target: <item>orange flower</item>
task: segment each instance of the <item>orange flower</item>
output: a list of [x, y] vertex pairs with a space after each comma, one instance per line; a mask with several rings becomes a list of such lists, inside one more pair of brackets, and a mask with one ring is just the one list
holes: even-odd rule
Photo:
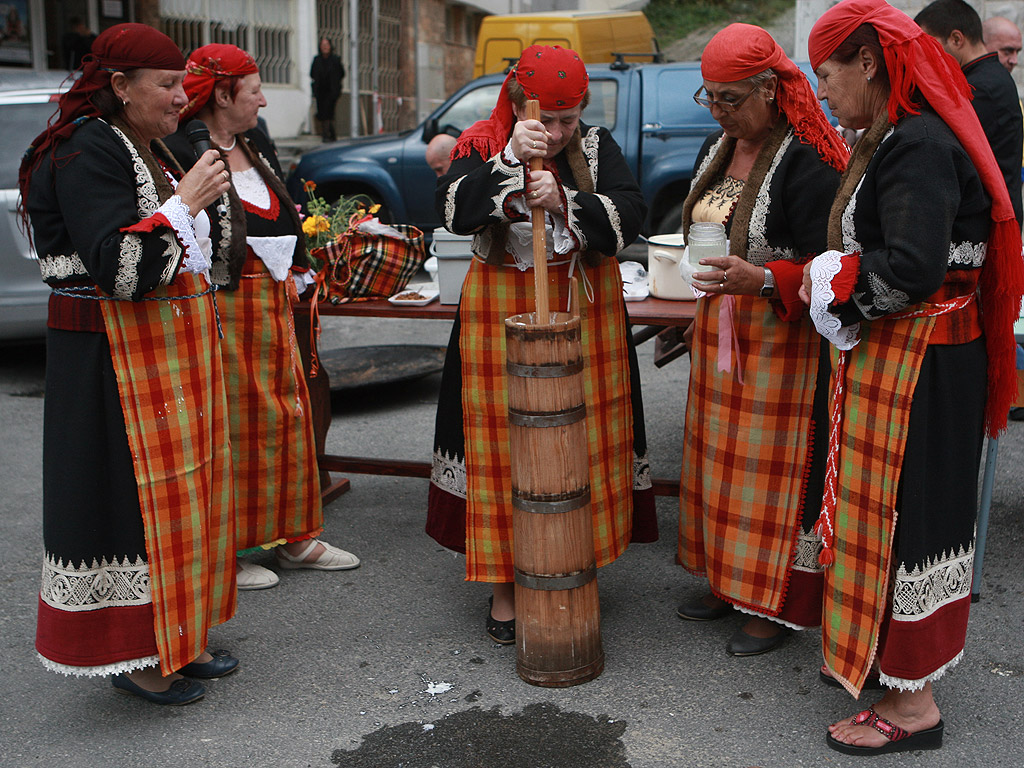
[[304, 182], [303, 186], [305, 191], [308, 193], [315, 191], [317, 187], [316, 182], [309, 180]]

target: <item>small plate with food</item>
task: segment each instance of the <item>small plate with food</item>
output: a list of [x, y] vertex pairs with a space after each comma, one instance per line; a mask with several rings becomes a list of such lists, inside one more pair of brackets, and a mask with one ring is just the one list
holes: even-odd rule
[[437, 298], [439, 294], [439, 288], [434, 284], [423, 284], [419, 285], [411, 285], [401, 292], [388, 298], [389, 303], [399, 306], [422, 306], [431, 302]]

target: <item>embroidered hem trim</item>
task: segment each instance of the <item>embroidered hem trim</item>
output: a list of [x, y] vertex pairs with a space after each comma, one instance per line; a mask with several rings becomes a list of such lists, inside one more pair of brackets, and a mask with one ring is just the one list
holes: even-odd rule
[[745, 614], [769, 620], [775, 623], [797, 631], [805, 631], [809, 629], [817, 629], [818, 627], [809, 627], [800, 625], [780, 619], [778, 617], [769, 615], [743, 606], [729, 601], [736, 610]]
[[917, 680], [910, 680], [891, 676], [881, 673], [879, 679], [881, 684], [889, 688], [895, 688], [900, 690], [910, 692], [922, 690], [927, 683], [936, 681], [942, 677], [962, 660], [964, 653], [962, 649], [951, 661], [937, 669], [936, 671], [925, 677]]
[[111, 676], [159, 666], [159, 656], [152, 656], [105, 665], [84, 667], [61, 664], [48, 659], [37, 652], [37, 657], [46, 669], [66, 676], [89, 677]]

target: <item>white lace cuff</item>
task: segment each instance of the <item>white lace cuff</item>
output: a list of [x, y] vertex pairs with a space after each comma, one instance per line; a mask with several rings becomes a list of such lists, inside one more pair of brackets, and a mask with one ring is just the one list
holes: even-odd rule
[[836, 297], [831, 285], [832, 280], [841, 271], [843, 253], [832, 250], [823, 253], [813, 259], [809, 272], [812, 282], [809, 313], [817, 331], [839, 350], [850, 350], [859, 343], [859, 323], [849, 326], [842, 326], [839, 319], [828, 310]]
[[300, 271], [295, 271], [291, 272], [291, 276], [295, 284], [298, 295], [302, 295], [308, 286], [315, 283], [315, 273], [311, 270]]
[[195, 274], [203, 272], [209, 269], [211, 265], [210, 257], [204, 254], [196, 238], [195, 219], [191, 216], [188, 208], [178, 195], [172, 195], [156, 212], [164, 216], [168, 220], [178, 239], [185, 246], [186, 255], [183, 265], [186, 270]]
[[503, 150], [502, 155], [503, 159], [506, 165], [511, 166], [518, 166], [523, 165], [515, 155], [512, 149], [511, 137]]

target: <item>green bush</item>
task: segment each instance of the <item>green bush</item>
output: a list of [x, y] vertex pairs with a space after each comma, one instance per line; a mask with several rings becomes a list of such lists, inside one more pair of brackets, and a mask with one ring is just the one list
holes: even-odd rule
[[661, 44], [665, 46], [700, 29], [711, 26], [723, 27], [730, 23], [738, 21], [762, 26], [768, 23], [781, 13], [790, 9], [795, 5], [795, 0], [698, 0], [652, 0], [643, 10]]

